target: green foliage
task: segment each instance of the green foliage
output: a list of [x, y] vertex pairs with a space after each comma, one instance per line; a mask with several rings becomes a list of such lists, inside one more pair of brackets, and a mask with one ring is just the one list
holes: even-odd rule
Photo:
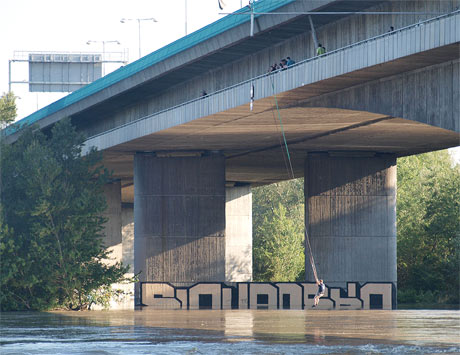
[[75, 131], [67, 119], [54, 126], [49, 139], [38, 130], [27, 129], [14, 145], [4, 146], [1, 159], [2, 197], [2, 216], [0, 220], [0, 250], [1, 266], [0, 303], [2, 310], [18, 310], [25, 309], [42, 310], [55, 308], [82, 309], [89, 303], [88, 297], [94, 290], [121, 280], [127, 269], [119, 263], [109, 267], [102, 261], [109, 257], [103, 246], [103, 225], [106, 220], [101, 216], [106, 207], [103, 187], [110, 179], [108, 172], [100, 165], [101, 154], [93, 150], [82, 159], [81, 154], [84, 137]]
[[304, 227], [303, 178], [270, 185], [254, 189], [253, 194], [253, 215], [254, 227], [253, 250], [253, 260], [254, 264], [253, 271], [254, 281], [299, 281], [304, 279], [304, 244], [303, 233]]
[[16, 102], [15, 104], [16, 97], [13, 92], [9, 92], [3, 94], [0, 98], [0, 128], [2, 128], [15, 120], [17, 111], [16, 106]]
[[[132, 295], [134, 294], [131, 292], [127, 292], [120, 288], [118, 288], [120, 283], [117, 284], [105, 285], [99, 288], [93, 290], [87, 295], [88, 305], [88, 309], [91, 309], [91, 305], [96, 304], [102, 306], [103, 309], [108, 310], [112, 301], [119, 302], [123, 301], [127, 294]], [[139, 282], [137, 275], [132, 278], [129, 278], [122, 281], [121, 284], [129, 284], [135, 282]]]
[[253, 211], [254, 225], [262, 224], [265, 217], [272, 215], [280, 203], [285, 207], [288, 218], [292, 218], [298, 220], [303, 223], [303, 210], [304, 200], [303, 187], [304, 179], [296, 179], [294, 180], [286, 181], [265, 186], [253, 189]]
[[425, 304], [429, 304], [433, 305], [434, 304], [445, 303], [448, 299], [445, 294], [441, 291], [437, 290], [431, 291], [432, 290], [424, 291], [418, 291], [412, 288], [399, 288], [397, 298], [398, 296], [398, 303], [403, 304], [412, 304], [416, 303]]
[[423, 296], [436, 294], [437, 302], [459, 303], [459, 255], [460, 237], [459, 233], [460, 219], [460, 171], [459, 166], [453, 166], [447, 151], [441, 151], [403, 158], [398, 160], [398, 189], [397, 212], [398, 236], [398, 286], [400, 290], [400, 302], [407, 302], [413, 297], [411, 303], [421, 300]]

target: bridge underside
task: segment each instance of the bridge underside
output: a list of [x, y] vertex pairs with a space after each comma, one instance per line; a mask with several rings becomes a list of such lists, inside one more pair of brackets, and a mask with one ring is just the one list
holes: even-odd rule
[[[455, 103], [459, 88], [460, 63], [456, 44], [422, 56], [414, 56], [322, 81], [263, 98], [254, 100], [253, 110], [246, 104], [149, 134], [104, 150], [104, 162], [122, 181], [124, 202], [133, 202], [133, 159], [135, 152], [155, 152], [170, 153], [210, 151], [217, 151], [225, 156], [225, 179], [228, 184], [249, 184], [257, 186], [285, 180], [289, 178], [286, 162], [287, 156], [284, 146], [283, 132], [287, 141], [295, 177], [302, 177], [304, 173], [304, 162], [309, 152], [345, 152], [365, 154], [392, 154], [399, 157], [457, 146], [460, 142], [459, 125], [459, 107]], [[273, 86], [281, 85], [278, 81], [285, 73], [273, 74]], [[214, 105], [214, 101], [204, 98], [202, 105]], [[397, 70], [409, 69], [413, 70], [398, 74]]]
[[268, 103], [266, 109], [258, 102], [253, 112], [246, 106], [201, 119], [148, 136], [104, 151], [104, 162], [107, 167], [114, 170], [116, 176], [122, 180], [124, 202], [133, 202], [133, 158], [135, 152], [155, 152], [174, 155], [183, 152], [220, 151], [226, 158], [226, 170], [225, 179], [228, 184], [242, 184], [249, 183], [253, 186], [268, 184], [289, 179], [289, 171], [286, 165], [287, 156], [282, 133], [284, 129], [295, 177], [304, 176], [304, 162], [309, 152], [348, 152], [353, 155], [370, 156], [374, 154], [387, 153], [402, 156], [458, 145], [460, 135], [451, 131], [404, 119], [381, 114], [340, 109], [299, 107], [295, 107], [278, 110]]

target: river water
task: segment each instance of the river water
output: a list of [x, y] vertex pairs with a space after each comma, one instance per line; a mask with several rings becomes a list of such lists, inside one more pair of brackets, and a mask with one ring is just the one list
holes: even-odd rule
[[108, 311], [29, 313], [1, 313], [0, 354], [11, 354], [384, 354], [388, 353], [399, 354], [460, 354], [460, 311], [454, 310], [355, 311], [233, 310], [214, 311], [210, 310], [185, 311], [181, 310], [145, 310], [139, 311]]

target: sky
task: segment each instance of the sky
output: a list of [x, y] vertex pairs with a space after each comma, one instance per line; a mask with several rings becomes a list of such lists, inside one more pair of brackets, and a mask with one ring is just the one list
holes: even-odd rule
[[[85, 52], [102, 53], [103, 44], [98, 42], [87, 45], [87, 41], [120, 41], [120, 45], [113, 43], [105, 43], [105, 52], [129, 52], [129, 63], [138, 59], [138, 42], [139, 34], [137, 21], [119, 22], [123, 18], [154, 18], [159, 22], [141, 21], [141, 45], [142, 55], [146, 55], [184, 36], [185, 32], [185, 4], [187, 4], [187, 32], [190, 33], [223, 17], [222, 12], [232, 12], [248, 4], [248, 0], [225, 0], [226, 8], [219, 10], [218, 0], [67, 0], [0, 0], [0, 31], [2, 35], [0, 41], [0, 95], [8, 91], [8, 61], [15, 58], [15, 51]], [[28, 93], [28, 84], [12, 84], [12, 91], [17, 95], [18, 120], [68, 94], [66, 93]], [[12, 81], [26, 81], [28, 77], [27, 62], [13, 62], [11, 66]], [[105, 74], [119, 68], [121, 64], [105, 64]]]

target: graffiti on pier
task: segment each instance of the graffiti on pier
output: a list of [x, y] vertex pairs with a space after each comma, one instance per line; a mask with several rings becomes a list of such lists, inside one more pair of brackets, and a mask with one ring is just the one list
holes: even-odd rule
[[[292, 309], [310, 309], [313, 305], [313, 299], [317, 290], [317, 285], [313, 283], [280, 282], [276, 283], [242, 282], [234, 283], [226, 282], [174, 283], [162, 282], [141, 282], [141, 305], [157, 309]], [[325, 295], [321, 299], [318, 309], [394, 309], [396, 305], [396, 289], [394, 284], [390, 282], [369, 282], [362, 284], [354, 282], [349, 282], [346, 289], [338, 287], [326, 287]]]

